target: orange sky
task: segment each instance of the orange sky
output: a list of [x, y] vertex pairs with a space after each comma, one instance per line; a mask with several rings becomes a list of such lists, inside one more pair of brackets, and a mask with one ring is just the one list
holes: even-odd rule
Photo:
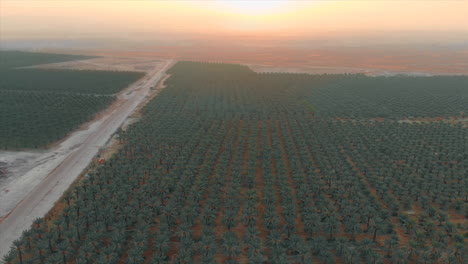
[[33, 0], [12, 1], [0, 0], [0, 39], [21, 38], [53, 38], [106, 37], [121, 37], [134, 36], [141, 32], [149, 33], [232, 34], [277, 35], [307, 35], [312, 36], [333, 32], [370, 33], [393, 31], [432, 31], [468, 33], [468, 1], [463, 0], [457, 1], [373, 1], [345, 0], [337, 1], [321, 0], [309, 1], [305, 0], [297, 1], [230, 1], [226, 0], [194, 1], [164, 1], [160, 0], [146, 1], [112, 1], [108, 0], [94, 1], [71, 0], [63, 1], [55, 0], [51, 1]]

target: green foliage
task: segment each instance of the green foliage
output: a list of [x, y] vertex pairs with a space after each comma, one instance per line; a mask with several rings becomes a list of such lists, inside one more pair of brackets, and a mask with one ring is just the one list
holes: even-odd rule
[[77, 59], [85, 59], [90, 57], [52, 54], [14, 52], [0, 52], [0, 144], [0, 149], [15, 149], [44, 147], [53, 142], [62, 138], [81, 124], [93, 118], [96, 113], [102, 110], [114, 100], [114, 94], [126, 87], [140, 77], [141, 73], [126, 72], [41, 70], [35, 69], [19, 69], [15, 67]]
[[77, 60], [87, 59], [94, 58], [89, 56], [71, 55], [62, 54], [46, 53], [39, 53], [16, 51], [0, 51], [0, 68], [5, 68], [9, 69], [17, 67], [22, 67], [35, 65], [68, 61]]
[[[145, 106], [143, 118], [121, 134], [122, 146], [118, 153], [99, 167], [70, 192], [67, 199], [70, 203], [48, 231], [43, 220], [36, 221], [29, 234], [25, 234], [21, 248], [23, 256], [37, 256], [40, 245], [46, 245], [41, 253], [46, 263], [57, 258], [75, 256], [81, 264], [98, 258], [101, 262], [152, 263], [300, 263], [385, 263], [403, 263], [423, 261], [442, 263], [449, 258], [455, 263], [465, 263], [467, 258], [465, 239], [456, 234], [467, 231], [450, 223], [450, 214], [466, 215], [467, 131], [465, 127], [445, 123], [413, 124], [395, 121], [341, 120], [316, 116], [304, 105], [300, 95], [287, 87], [300, 87], [290, 84], [294, 79], [284, 75], [257, 75], [244, 66], [187, 62], [180, 62], [171, 69], [172, 76], [167, 82], [167, 88]], [[6, 257], [18, 264], [16, 249]], [[67, 239], [73, 247], [69, 249], [62, 244]], [[305, 79], [314, 77], [296, 75], [296, 79]]]
[[444, 76], [422, 77], [401, 76], [385, 77], [368, 77], [364, 75], [310, 75], [295, 77], [291, 74], [285, 74], [284, 79], [291, 79], [291, 83], [298, 83], [291, 86], [292, 93], [303, 96], [304, 100], [314, 107], [320, 116], [331, 117], [362, 118], [384, 118], [399, 119], [409, 117], [441, 117], [460, 116], [462, 112], [467, 114], [468, 108], [468, 76]]
[[51, 92], [59, 94], [79, 94], [108, 95], [115, 94], [142, 76], [142, 73], [132, 72], [90, 71], [92, 70], [59, 70], [25, 69], [7, 69], [1, 71], [2, 77], [0, 80], [0, 92], [13, 91], [40, 92]]

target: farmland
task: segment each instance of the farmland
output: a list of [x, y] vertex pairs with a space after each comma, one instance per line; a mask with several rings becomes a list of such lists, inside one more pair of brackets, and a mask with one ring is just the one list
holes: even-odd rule
[[39, 219], [13, 244], [12, 249], [4, 258], [5, 263], [341, 263], [465, 263], [468, 258], [466, 249], [468, 184], [466, 177], [468, 162], [468, 131], [463, 123], [432, 122], [422, 123], [399, 122], [406, 118], [455, 117], [467, 111], [467, 77], [370, 77], [354, 75], [257, 74], [245, 66], [224, 64], [179, 62], [170, 70], [165, 89], [145, 106], [141, 120], [119, 134], [120, 150], [66, 193], [58, 204], [59, 212]]
[[115, 94], [142, 76], [143, 73], [129, 72], [88, 71], [27, 69], [20, 68], [37, 64], [50, 63], [72, 60], [85, 59], [90, 57], [67, 55], [2, 51], [0, 55], [2, 59], [0, 63], [0, 114], [0, 148], [11, 150], [35, 148], [42, 148], [62, 138], [85, 122], [91, 120], [96, 113], [106, 108], [115, 98]]

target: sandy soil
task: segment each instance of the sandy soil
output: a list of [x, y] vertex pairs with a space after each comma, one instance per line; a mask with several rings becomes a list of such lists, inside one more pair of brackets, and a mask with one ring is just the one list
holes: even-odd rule
[[259, 71], [274, 72], [331, 73], [363, 73], [373, 76], [385, 76], [398, 74], [421, 75], [468, 75], [468, 52], [459, 49], [425, 48], [417, 46], [364, 46], [356, 47], [352, 45], [337, 46], [333, 45], [317, 46], [311, 44], [295, 45], [299, 43], [276, 43], [272, 40], [260, 39], [236, 39], [220, 38], [206, 42], [185, 42], [186, 45], [168, 45], [148, 44], [141, 48], [103, 49], [84, 49], [80, 50], [66, 49], [49, 49], [48, 52], [61, 53], [71, 53], [79, 55], [117, 57], [122, 58], [135, 58], [148, 59], [153, 58], [200, 61], [207, 61], [251, 65]]
[[420, 76], [447, 75], [463, 75], [465, 74], [453, 73], [445, 73], [441, 72], [437, 73], [425, 72], [399, 71], [394, 71], [382, 69], [374, 68], [343, 67], [319, 66], [306, 65], [298, 66], [275, 66], [256, 64], [245, 64], [254, 71], [260, 73], [296, 73], [319, 74], [342, 74], [346, 73], [353, 74], [361, 73], [371, 77], [380, 76], [393, 76], [397, 75]]
[[[300, 46], [285, 44], [271, 44], [274, 42], [261, 40], [260, 42], [270, 44], [266, 46], [251, 46], [249, 40], [233, 41], [229, 39], [218, 39], [219, 42], [201, 43], [187, 43], [187, 45], [150, 45], [140, 49], [115, 50], [109, 49], [97, 49], [77, 50], [73, 53], [84, 55], [123, 57], [158, 58], [174, 58], [178, 60], [185, 60], [206, 61], [255, 65], [284, 68], [309, 72], [313, 73], [326, 71], [332, 73], [337, 72], [361, 72], [370, 69], [384, 75], [396, 73], [409, 73], [415, 75], [431, 74], [435, 75], [444, 74], [468, 74], [468, 52], [459, 49], [423, 48], [419, 46], [362, 46], [358, 47], [352, 46], [318, 46], [310, 45]], [[61, 53], [61, 50], [49, 50], [53, 52]]]
[[20, 67], [23, 68], [54, 69], [58, 69], [62, 70], [66, 69], [81, 70], [95, 70], [118, 71], [131, 71], [148, 72], [153, 69], [155, 64], [159, 63], [166, 60], [160, 60], [152, 58], [147, 59], [147, 58], [118, 57], [117, 57], [100, 57], [100, 58], [81, 60], [46, 64], [24, 67]]
[[307, 65], [301, 66], [275, 66], [256, 64], [245, 64], [254, 71], [260, 73], [300, 73], [319, 74], [323, 74], [327, 73], [329, 74], [352, 73], [365, 73], [375, 71], [375, 70], [363, 68], [336, 67], [322, 66], [305, 66]]
[[164, 72], [174, 64], [172, 60], [163, 61], [154, 59], [151, 71], [144, 77], [120, 93], [114, 103], [85, 128], [78, 130], [52, 149], [43, 153], [18, 153], [8, 152], [0, 153], [0, 161], [3, 166], [4, 175], [7, 175], [0, 189], [0, 256], [4, 255], [9, 249], [12, 242], [20, 236], [23, 230], [29, 228], [33, 220], [46, 214], [72, 183], [106, 144], [114, 133], [146, 98], [150, 94], [151, 90], [164, 76]]
[[[4, 151], [0, 151], [0, 192], [7, 192], [10, 190], [1, 188], [16, 175], [22, 175], [35, 166], [36, 162], [33, 161], [36, 160], [44, 153], [42, 152], [18, 152]], [[0, 210], [0, 218], [2, 214]]]
[[460, 117], [443, 118], [439, 117], [434, 117], [436, 118], [420, 118], [406, 119], [398, 120], [399, 123], [405, 123], [414, 124], [412, 123], [421, 124], [435, 123], [438, 122], [445, 123], [454, 125], [459, 124], [463, 125], [463, 127], [468, 127], [468, 118]]

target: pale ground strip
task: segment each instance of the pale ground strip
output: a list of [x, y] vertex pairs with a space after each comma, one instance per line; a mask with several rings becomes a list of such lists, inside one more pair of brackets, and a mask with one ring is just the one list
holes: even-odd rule
[[319, 74], [364, 74], [370, 77], [387, 76], [395, 76], [399, 75], [408, 76], [423, 76], [446, 75], [465, 75], [467, 74], [442, 73], [419, 72], [413, 71], [395, 71], [383, 69], [371, 68], [347, 67], [320, 66], [308, 65], [304, 65], [296, 67], [283, 67], [266, 65], [256, 64], [246, 64], [252, 71], [259, 73], [296, 73]]
[[79, 70], [94, 70], [117, 71], [132, 71], [147, 72], [151, 71], [154, 67], [154, 65], [160, 63], [161, 60], [152, 58], [148, 58], [118, 57], [101, 57], [92, 59], [71, 61], [38, 65], [25, 67], [19, 67], [22, 68], [53, 69], [66, 70], [66, 69]]

